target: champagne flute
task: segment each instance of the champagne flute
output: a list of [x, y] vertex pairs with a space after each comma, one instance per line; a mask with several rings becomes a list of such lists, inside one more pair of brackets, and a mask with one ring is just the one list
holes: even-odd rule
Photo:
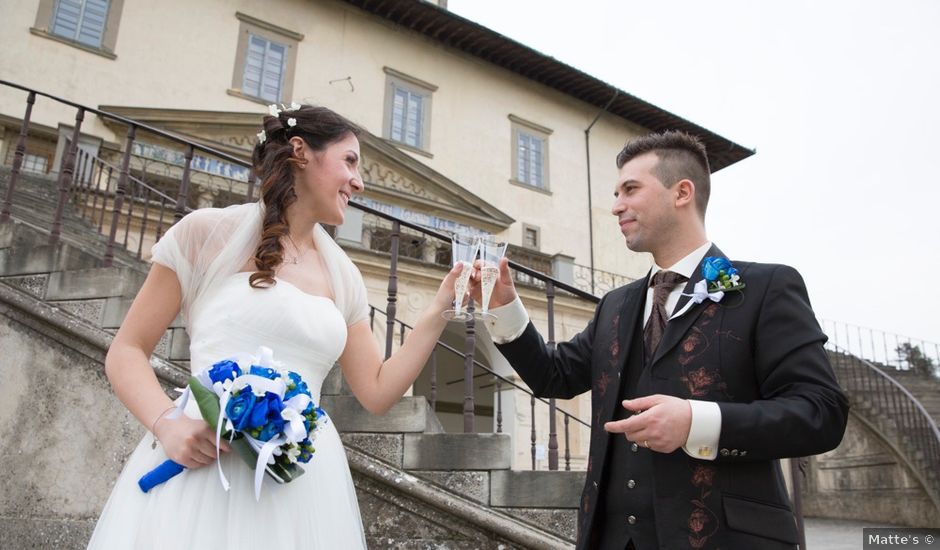
[[482, 318], [486, 317], [495, 318], [496, 316], [488, 312], [489, 305], [496, 282], [499, 276], [499, 262], [505, 254], [507, 243], [503, 242], [497, 242], [496, 238], [492, 235], [488, 235], [479, 239], [479, 243], [481, 258], [481, 301], [480, 308], [476, 313]]
[[453, 265], [463, 264], [463, 269], [457, 277], [454, 287], [455, 291], [455, 300], [453, 309], [446, 310], [441, 314], [446, 320], [469, 321], [472, 317], [463, 307], [463, 301], [468, 289], [469, 280], [473, 270], [473, 264], [479, 249], [479, 240], [471, 235], [453, 234], [452, 239], [452, 255]]

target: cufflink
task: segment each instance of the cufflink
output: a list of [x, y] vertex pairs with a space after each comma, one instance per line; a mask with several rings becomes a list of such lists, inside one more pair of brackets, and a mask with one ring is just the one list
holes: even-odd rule
[[712, 449], [708, 446], [700, 446], [698, 449], [698, 455], [702, 457], [706, 457], [711, 456], [712, 452]]

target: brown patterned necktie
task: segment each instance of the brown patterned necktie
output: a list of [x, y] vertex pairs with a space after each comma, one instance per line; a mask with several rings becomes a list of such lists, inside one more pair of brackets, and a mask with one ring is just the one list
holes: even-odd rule
[[665, 310], [665, 305], [669, 294], [677, 284], [687, 282], [687, 277], [674, 272], [661, 270], [654, 275], [651, 282], [653, 289], [652, 310], [648, 321], [644, 329], [644, 343], [647, 357], [651, 358], [659, 344], [664, 332], [668, 316]]

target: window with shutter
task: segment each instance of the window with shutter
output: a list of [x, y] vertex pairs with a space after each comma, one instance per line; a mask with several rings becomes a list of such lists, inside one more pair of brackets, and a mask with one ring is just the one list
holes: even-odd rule
[[95, 48], [101, 48], [103, 41], [108, 16], [109, 0], [58, 0], [55, 4], [50, 30], [51, 34]]
[[510, 178], [511, 182], [547, 191], [549, 187], [548, 182], [548, 137], [552, 131], [539, 125], [525, 121], [513, 115], [509, 115], [512, 125], [512, 174]]
[[236, 12], [235, 16], [240, 22], [236, 57], [232, 75], [232, 83], [228, 93], [237, 97], [265, 104], [291, 102], [298, 44], [304, 39], [304, 35], [257, 18], [241, 12]]
[[391, 139], [417, 148], [423, 148], [422, 133], [424, 96], [417, 94], [396, 86], [393, 91], [393, 104], [391, 118]]
[[438, 87], [385, 66], [384, 70], [387, 75], [387, 87], [384, 132], [385, 137], [414, 151], [429, 155], [430, 114], [432, 94]]
[[274, 42], [253, 34], [249, 34], [248, 49], [246, 54], [242, 87], [242, 93], [252, 96], [268, 101], [277, 102], [282, 100], [283, 78], [287, 56], [287, 46]]

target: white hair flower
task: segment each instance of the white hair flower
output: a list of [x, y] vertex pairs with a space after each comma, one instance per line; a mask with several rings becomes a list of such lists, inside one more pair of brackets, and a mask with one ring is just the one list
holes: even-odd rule
[[263, 144], [266, 140], [266, 133], [263, 129], [262, 131], [256, 134], [258, 141], [259, 144]]
[[280, 114], [281, 110], [279, 108], [277, 104], [272, 104], [268, 106], [268, 110], [271, 117], [276, 117]]
[[289, 127], [293, 127], [296, 126], [297, 122], [295, 118], [289, 118], [287, 121], [287, 123]]
[[300, 104], [296, 102], [292, 102], [290, 105], [291, 110], [295, 110], [294, 111], [301, 109], [301, 105]]

